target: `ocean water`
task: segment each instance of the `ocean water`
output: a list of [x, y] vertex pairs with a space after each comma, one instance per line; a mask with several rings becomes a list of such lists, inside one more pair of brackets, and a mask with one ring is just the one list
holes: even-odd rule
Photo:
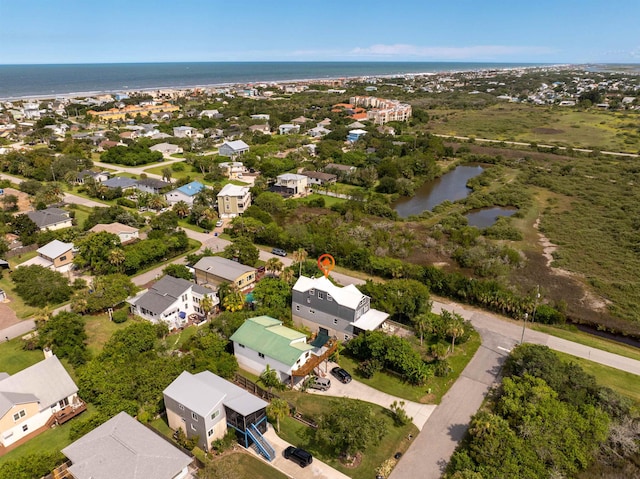
[[453, 71], [465, 71], [537, 66], [533, 64], [493, 63], [417, 62], [204, 62], [200, 63], [153, 63], [34, 65], [0, 65], [0, 98], [52, 97], [75, 94], [163, 88], [294, 80], [334, 78]]

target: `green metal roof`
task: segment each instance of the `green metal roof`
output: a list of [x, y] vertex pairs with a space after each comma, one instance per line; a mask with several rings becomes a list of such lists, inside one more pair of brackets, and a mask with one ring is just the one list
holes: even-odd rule
[[[289, 366], [293, 366], [300, 357], [303, 352], [312, 350], [314, 347], [306, 343], [306, 338], [305, 334], [283, 326], [281, 321], [267, 316], [259, 316], [259, 317], [247, 319], [239, 329], [232, 335], [230, 339], [266, 356]], [[299, 340], [304, 338], [304, 342]], [[298, 341], [292, 344], [296, 339]]]

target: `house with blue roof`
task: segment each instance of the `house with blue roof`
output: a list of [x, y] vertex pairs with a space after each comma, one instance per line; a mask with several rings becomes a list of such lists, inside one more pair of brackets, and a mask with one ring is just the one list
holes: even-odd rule
[[169, 205], [172, 206], [178, 202], [183, 201], [192, 206], [194, 202], [195, 196], [206, 187], [206, 186], [199, 182], [195, 181], [187, 184], [173, 190], [165, 194], [165, 198]]

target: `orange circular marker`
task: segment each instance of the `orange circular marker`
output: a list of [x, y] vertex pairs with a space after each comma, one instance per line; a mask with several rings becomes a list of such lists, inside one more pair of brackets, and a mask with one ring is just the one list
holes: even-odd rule
[[334, 269], [335, 265], [335, 259], [329, 254], [324, 254], [319, 257], [317, 263], [319, 268], [323, 273], [326, 278], [333, 269]]

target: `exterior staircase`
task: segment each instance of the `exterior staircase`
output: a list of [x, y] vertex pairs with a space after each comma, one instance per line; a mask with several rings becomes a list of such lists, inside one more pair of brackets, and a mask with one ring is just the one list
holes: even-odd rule
[[270, 462], [277, 456], [274, 449], [264, 436], [263, 436], [255, 425], [256, 424], [251, 424], [247, 430], [247, 434], [252, 440], [259, 453], [262, 455]]

